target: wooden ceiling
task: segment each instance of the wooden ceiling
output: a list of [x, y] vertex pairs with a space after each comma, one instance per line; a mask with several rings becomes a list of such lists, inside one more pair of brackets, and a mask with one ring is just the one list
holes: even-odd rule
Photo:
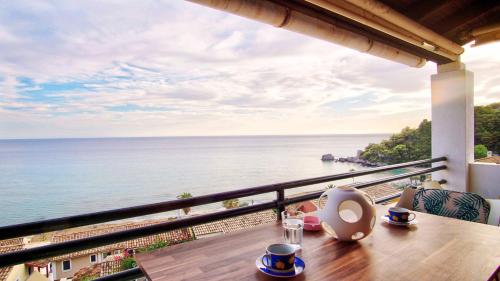
[[[471, 33], [474, 29], [493, 25], [494, 24], [500, 24], [500, 0], [377, 0], [391, 8], [423, 25], [441, 35], [460, 45], [463, 45], [473, 40]], [[450, 59], [431, 52], [423, 48], [417, 47], [382, 32], [359, 23], [310, 3], [306, 0], [268, 0], [286, 7], [292, 10], [296, 10], [302, 13], [334, 24], [343, 28], [362, 35], [373, 40], [389, 45], [439, 64], [448, 63], [452, 61]]]
[[466, 44], [473, 40], [471, 31], [478, 28], [500, 23], [500, 0], [378, 0], [408, 17], [414, 20], [460, 45]]

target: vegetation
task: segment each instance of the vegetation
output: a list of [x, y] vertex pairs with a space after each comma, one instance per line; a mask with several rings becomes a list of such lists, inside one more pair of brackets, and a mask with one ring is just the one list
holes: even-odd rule
[[416, 129], [412, 129], [408, 127], [404, 128], [400, 133], [392, 135], [388, 140], [384, 140], [379, 144], [369, 144], [365, 149], [361, 155], [361, 158], [373, 163], [379, 163], [394, 164], [417, 160], [429, 158], [431, 155], [431, 122], [425, 119], [424, 119]]
[[474, 158], [477, 159], [483, 158], [487, 157], [487, 154], [488, 150], [486, 146], [481, 144], [480, 145], [476, 145], [474, 148]]
[[499, 102], [484, 106], [476, 106], [474, 110], [475, 112], [475, 118], [474, 122], [475, 130], [475, 144], [479, 145], [480, 144], [486, 146], [487, 150], [491, 151], [496, 154], [500, 154], [500, 102]]
[[[193, 197], [191, 193], [187, 192], [185, 192], [177, 196], [177, 199], [184, 199], [191, 198]], [[182, 209], [186, 216], [187, 214], [188, 216], [188, 214], [191, 210], [191, 208], [189, 207]]]
[[77, 281], [91, 281], [96, 279], [100, 277], [101, 271], [101, 266], [98, 264], [96, 264], [91, 266], [82, 268], [76, 272], [72, 278], [72, 280]]
[[82, 281], [91, 281], [100, 277], [97, 275], [91, 275], [89, 276], [83, 276], [81, 280]]
[[123, 259], [121, 263], [121, 268], [122, 270], [126, 270], [131, 269], [136, 267], [137, 265], [136, 260], [131, 257], [127, 257]]
[[165, 241], [159, 240], [154, 243], [144, 248], [141, 248], [136, 251], [141, 253], [145, 252], [149, 252], [158, 249], [163, 248], [169, 246], [169, 243]]
[[148, 246], [147, 249], [148, 251], [152, 251], [158, 249], [163, 248], [169, 245], [169, 243], [165, 241], [158, 241]]
[[418, 176], [414, 176], [410, 177], [410, 184], [417, 185], [421, 184], [427, 180], [427, 179], [426, 175], [420, 175]]
[[[157, 240], [156, 242], [146, 247], [137, 249], [135, 253], [144, 253], [154, 251], [154, 250], [166, 247], [170, 245], [168, 241]], [[132, 257], [130, 256], [126, 256], [122, 259], [121, 264], [121, 270], [125, 270], [134, 268], [138, 265], [137, 264], [136, 260]], [[191, 239], [187, 240], [181, 241], [181, 243], [189, 241], [191, 241]], [[81, 280], [84, 281], [92, 281], [90, 280]]]
[[239, 199], [228, 199], [223, 201], [222, 204], [224, 208], [229, 209], [238, 208], [240, 206]]
[[[424, 159], [431, 157], [431, 121], [424, 119], [416, 129], [412, 129], [408, 127], [404, 128], [401, 132], [393, 135], [388, 140], [384, 140], [378, 144], [369, 144], [361, 154], [361, 158], [373, 163], [377, 163], [394, 164]], [[475, 144], [477, 144], [475, 148], [475, 158], [485, 158], [488, 150], [493, 151], [494, 155], [500, 153], [500, 102], [484, 106], [475, 106]]]

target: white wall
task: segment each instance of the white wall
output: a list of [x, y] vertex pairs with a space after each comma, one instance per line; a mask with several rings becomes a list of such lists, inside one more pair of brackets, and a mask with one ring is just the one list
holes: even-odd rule
[[486, 198], [494, 199], [498, 199], [500, 196], [500, 165], [491, 163], [482, 163], [477, 162], [469, 164], [470, 191], [478, 194]]
[[[438, 73], [431, 76], [432, 124], [432, 158], [446, 156], [448, 160], [446, 163], [448, 169], [432, 173], [433, 180], [439, 180], [443, 179], [447, 180], [446, 188], [452, 190], [464, 192], [469, 190], [468, 167], [469, 163], [473, 162], [474, 121], [473, 82], [473, 73], [465, 69], [465, 65], [459, 62], [456, 62], [438, 66]], [[443, 163], [435, 163], [433, 166], [441, 165]]]

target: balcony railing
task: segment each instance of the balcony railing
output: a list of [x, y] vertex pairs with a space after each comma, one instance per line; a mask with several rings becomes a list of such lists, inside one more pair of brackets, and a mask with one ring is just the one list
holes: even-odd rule
[[[112, 233], [53, 244], [8, 253], [0, 254], [0, 267], [10, 266], [36, 260], [53, 257], [74, 252], [161, 233], [185, 227], [189, 227], [219, 220], [271, 209], [284, 210], [287, 205], [319, 198], [323, 191], [316, 192], [291, 198], [285, 198], [285, 190], [294, 188], [340, 180], [404, 168], [427, 165], [432, 163], [446, 161], [446, 157], [434, 158], [386, 166], [365, 170], [267, 185], [176, 200], [98, 212], [33, 222], [0, 227], [0, 240], [26, 236], [59, 230], [148, 215], [218, 202], [272, 192], [276, 192], [276, 199], [269, 202], [196, 216], [176, 220]], [[353, 187], [360, 189], [380, 184], [446, 169], [446, 165], [441, 165], [430, 168], [425, 168], [415, 171], [396, 175], [358, 184]], [[97, 279], [100, 281], [107, 280], [129, 280], [144, 276], [139, 268], [135, 268]], [[400, 194], [377, 199], [375, 203], [380, 203], [397, 198]]]

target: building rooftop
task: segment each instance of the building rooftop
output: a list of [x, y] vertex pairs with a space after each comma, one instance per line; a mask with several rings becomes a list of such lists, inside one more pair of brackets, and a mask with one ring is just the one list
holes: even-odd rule
[[122, 271], [122, 259], [115, 259], [117, 260], [106, 261], [87, 267], [82, 268], [74, 274], [72, 280], [75, 281], [80, 281], [92, 276], [97, 277], [102, 277], [110, 275]]
[[[189, 227], [167, 232], [135, 239], [127, 241], [90, 249], [55, 257], [50, 259], [52, 261], [59, 261], [65, 259], [102, 252], [107, 252], [119, 249], [121, 250], [126, 249], [133, 249], [146, 247], [159, 241], [164, 241], [170, 244], [175, 244], [195, 239], [193, 232]], [[52, 238], [52, 243], [57, 243], [96, 236], [104, 234], [147, 226], [165, 222], [165, 220], [160, 220], [156, 221], [135, 223], [127, 223], [125, 224], [91, 230], [69, 233], [63, 233], [55, 234]]]
[[[5, 246], [0, 246], [0, 253], [7, 253], [9, 252], [21, 250], [23, 247], [23, 245], [14, 245], [10, 243], [10, 242], [14, 242], [12, 241], [2, 244], [1, 242], [8, 241], [3, 239], [0, 243], [0, 245], [4, 245]], [[4, 268], [0, 268], [0, 281], [2, 281], [6, 280], [10, 273], [12, 269], [12, 267], [2, 267]], [[11, 240], [18, 240], [16, 239], [8, 239]], [[21, 240], [22, 242], [22, 237]]]
[[12, 269], [12, 267], [2, 267], [4, 268], [0, 268], [0, 281], [2, 281], [6, 280], [10, 273]]
[[478, 159], [476, 159], [475, 162], [487, 163], [500, 164], [500, 156], [493, 156], [484, 158]]
[[361, 189], [361, 190], [365, 192], [372, 197], [372, 198], [377, 199], [396, 194], [396, 193], [401, 192], [401, 189], [389, 183], [378, 184], [380, 185], [371, 186]]
[[193, 230], [197, 238], [208, 235], [212, 234], [221, 233], [228, 233], [236, 231], [242, 230], [253, 227], [259, 225], [267, 223], [275, 222], [277, 218], [276, 213], [271, 210], [267, 210], [259, 212], [240, 216], [221, 220], [217, 221], [196, 226], [193, 227]]
[[6, 246], [0, 247], [0, 254], [7, 253], [20, 250], [23, 248], [23, 245], [13, 245], [9, 246]]
[[23, 238], [14, 238], [12, 239], [0, 240], [0, 247], [16, 245], [22, 245], [23, 243]]
[[102, 277], [106, 276], [122, 271], [122, 267], [121, 269], [122, 263], [122, 259], [118, 259], [118, 260], [107, 261], [100, 263], [100, 276]]
[[26, 262], [25, 265], [31, 267], [37, 267], [41, 268], [45, 267], [49, 265], [49, 261], [47, 260], [40, 260], [38, 261]]
[[80, 281], [92, 276], [95, 277], [101, 277], [101, 263], [97, 264], [95, 264], [91, 266], [82, 268], [75, 273], [74, 274], [72, 278], [72, 281]]

